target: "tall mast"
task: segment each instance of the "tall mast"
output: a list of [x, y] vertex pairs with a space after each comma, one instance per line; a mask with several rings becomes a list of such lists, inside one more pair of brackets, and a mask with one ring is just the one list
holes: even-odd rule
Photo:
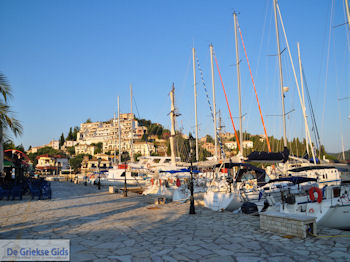
[[119, 148], [118, 153], [119, 163], [121, 163], [121, 132], [120, 117], [120, 110], [119, 95], [117, 99], [118, 105], [118, 132]]
[[[298, 59], [299, 63], [300, 77], [302, 93], [302, 98], [301, 105], [303, 110], [305, 110], [305, 105], [304, 88], [304, 84], [302, 72], [302, 67], [300, 53], [300, 49], [299, 42], [297, 43], [298, 53]], [[309, 144], [307, 130], [307, 121], [305, 117], [304, 120], [305, 129], [306, 147], [307, 152], [308, 156], [310, 154], [309, 149]], [[311, 144], [311, 141], [310, 142]]]
[[212, 83], [213, 101], [213, 106], [214, 124], [214, 132], [215, 154], [215, 158], [218, 159], [217, 141], [217, 128], [216, 113], [216, 109], [215, 94], [215, 90], [214, 75], [213, 58], [213, 47], [211, 43], [210, 46], [210, 51], [211, 67]]
[[302, 106], [303, 114], [305, 125], [306, 141], [306, 145], [308, 154], [309, 154], [308, 147], [308, 143], [310, 146], [314, 164], [316, 164], [316, 161], [311, 139], [310, 133], [307, 121], [306, 111], [304, 95], [304, 87], [302, 71], [302, 66], [300, 54], [300, 49], [299, 42], [297, 43], [298, 53], [299, 62], [300, 74], [301, 83], [302, 95], [302, 99], [299, 100], [303, 100], [301, 102]]
[[239, 138], [240, 140], [239, 142], [241, 146], [240, 147], [240, 153], [242, 157], [243, 155], [243, 135], [242, 112], [241, 95], [240, 76], [239, 58], [238, 47], [237, 28], [237, 15], [234, 11], [234, 21], [235, 35], [235, 39], [236, 59], [237, 76], [238, 92], [238, 98], [239, 110], [240, 130], [240, 134]]
[[130, 111], [131, 115], [131, 144], [130, 153], [131, 151], [130, 158], [131, 162], [133, 162], [134, 161], [133, 156], [133, 144], [134, 128], [134, 119], [133, 115], [132, 100], [133, 96], [132, 91], [132, 84], [130, 84], [130, 97], [131, 113]]
[[283, 137], [284, 147], [287, 147], [286, 128], [285, 109], [284, 98], [283, 81], [283, 77], [281, 59], [281, 54], [280, 47], [279, 34], [277, 16], [277, 12], [276, 8], [277, 0], [273, 0], [274, 6], [275, 27], [276, 31], [276, 36], [278, 56], [279, 68], [280, 80], [281, 98], [282, 102], [282, 106], [283, 126]]
[[344, 162], [345, 160], [345, 151], [344, 147], [343, 134], [341, 138], [342, 138], [342, 155]]
[[170, 91], [171, 107], [170, 117], [171, 119], [171, 134], [170, 138], [171, 156], [171, 161], [172, 165], [176, 166], [175, 151], [175, 146], [174, 142], [175, 134], [175, 116], [176, 118], [175, 111], [175, 100], [174, 95], [175, 89], [174, 84], [173, 82], [171, 93]]
[[350, 12], [348, 0], [345, 0], [345, 4], [347, 17], [349, 29], [350, 31]]
[[195, 62], [195, 48], [192, 48], [193, 58], [193, 66], [194, 84], [194, 95], [195, 113], [195, 124], [196, 142], [196, 161], [198, 162], [199, 157], [197, 156], [199, 155], [198, 148], [198, 129], [197, 112], [197, 96], [196, 83], [196, 79]]
[[116, 113], [114, 113], [113, 124], [113, 133], [114, 143], [113, 141], [114, 147], [114, 161], [113, 161], [115, 165], [117, 163], [116, 158], [116, 141], [117, 143], [116, 138]]

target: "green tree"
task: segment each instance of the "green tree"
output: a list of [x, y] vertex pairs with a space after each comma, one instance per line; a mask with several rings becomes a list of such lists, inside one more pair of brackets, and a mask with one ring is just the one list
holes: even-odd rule
[[64, 134], [62, 133], [59, 140], [59, 147], [62, 147], [65, 141]]
[[95, 146], [94, 152], [96, 153], [94, 154], [102, 153], [102, 151], [103, 143], [101, 142], [97, 142], [99, 143], [92, 143], [91, 145]]
[[75, 126], [73, 130], [73, 140], [76, 141], [77, 139], [77, 134], [80, 130], [81, 129], [77, 126]]
[[84, 122], [87, 123], [92, 123], [91, 119], [89, 118]]
[[206, 142], [209, 143], [213, 143], [214, 145], [214, 140], [210, 135], [206, 135]]
[[142, 156], [142, 154], [140, 153], [136, 153], [133, 155], [135, 163], [137, 161], [138, 157]]
[[21, 144], [17, 146], [14, 148], [22, 152], [25, 152], [24, 146]]
[[66, 138], [66, 140], [74, 140], [73, 131], [72, 132], [72, 128], [71, 126], [68, 134]]
[[205, 161], [207, 157], [209, 157], [213, 155], [208, 151], [205, 149], [201, 147], [199, 149], [199, 154], [198, 158], [199, 156], [199, 161]]
[[80, 154], [76, 156], [71, 158], [69, 161], [69, 163], [71, 167], [74, 171], [76, 173], [78, 172], [81, 167], [81, 164], [85, 155], [86, 154]]
[[128, 152], [124, 151], [121, 155], [121, 162], [125, 162], [129, 160], [130, 160], [130, 156]]
[[14, 117], [12, 112], [8, 103], [8, 99], [12, 97], [11, 88], [5, 76], [0, 72], [0, 92], [2, 96], [0, 99], [0, 172], [4, 171], [3, 170], [3, 144], [4, 138], [8, 140], [8, 135], [7, 131], [9, 131], [16, 136], [22, 134], [23, 127], [18, 120]]
[[69, 147], [66, 149], [71, 156], [75, 154], [75, 147], [73, 146], [74, 147]]
[[13, 149], [15, 149], [15, 145], [12, 140], [8, 140], [4, 142], [3, 145], [4, 150]]

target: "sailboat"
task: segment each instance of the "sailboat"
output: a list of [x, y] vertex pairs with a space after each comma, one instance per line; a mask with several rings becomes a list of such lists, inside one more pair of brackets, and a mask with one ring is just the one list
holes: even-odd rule
[[[317, 182], [312, 186], [308, 188], [304, 187], [299, 190], [295, 193], [291, 193], [290, 188], [281, 192], [280, 206], [279, 211], [283, 213], [288, 213], [312, 216], [316, 217], [317, 224], [329, 227], [341, 229], [350, 229], [350, 200], [349, 191], [350, 187], [340, 185], [340, 175], [337, 169], [331, 166], [316, 165], [314, 160], [313, 163], [305, 166], [288, 170], [285, 168], [286, 173], [293, 177], [296, 173], [301, 174], [305, 177], [311, 179], [312, 175]], [[279, 15], [284, 34], [291, 63], [298, 90], [298, 94], [300, 99], [304, 116], [305, 118], [305, 106], [303, 105], [298, 83], [296, 76], [288, 42], [286, 36], [280, 10], [276, 0], [273, 0], [274, 6], [275, 21], [279, 63], [280, 75], [280, 80], [282, 95], [284, 134], [286, 134], [285, 129], [284, 101], [283, 90], [283, 78], [282, 74], [279, 41], [279, 37], [277, 17], [277, 10]], [[299, 46], [298, 45], [299, 61], [301, 67]], [[284, 135], [285, 146], [286, 148], [286, 138]]]

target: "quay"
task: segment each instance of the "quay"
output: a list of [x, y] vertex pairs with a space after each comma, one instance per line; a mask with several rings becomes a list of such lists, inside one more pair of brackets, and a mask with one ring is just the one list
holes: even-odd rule
[[98, 191], [93, 185], [86, 186], [67, 182], [51, 181], [52, 195], [52, 200], [31, 200], [27, 199], [11, 201], [1, 200], [0, 205], [1, 214], [0, 219], [0, 239], [70, 239], [71, 261], [128, 261], [132, 262], [143, 261], [214, 261], [252, 262], [263, 261], [272, 262], [285, 261], [350, 261], [350, 237], [346, 237], [350, 232], [325, 228], [318, 228], [318, 237], [308, 236], [304, 239], [288, 236], [278, 235], [260, 229], [258, 216], [253, 216], [228, 212], [215, 212], [200, 206], [196, 206], [196, 215], [188, 215], [189, 203], [169, 203], [162, 205], [154, 205], [155, 198], [128, 192], [128, 197], [124, 198], [121, 194], [109, 194], [107, 186]]

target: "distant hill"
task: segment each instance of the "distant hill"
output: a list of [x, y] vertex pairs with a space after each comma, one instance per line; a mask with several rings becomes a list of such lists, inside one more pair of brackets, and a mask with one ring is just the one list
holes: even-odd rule
[[[339, 160], [342, 160], [342, 152], [338, 153], [327, 153], [327, 154], [332, 156]], [[348, 150], [344, 152], [345, 154], [345, 158], [346, 160], [350, 160], [350, 150]]]

